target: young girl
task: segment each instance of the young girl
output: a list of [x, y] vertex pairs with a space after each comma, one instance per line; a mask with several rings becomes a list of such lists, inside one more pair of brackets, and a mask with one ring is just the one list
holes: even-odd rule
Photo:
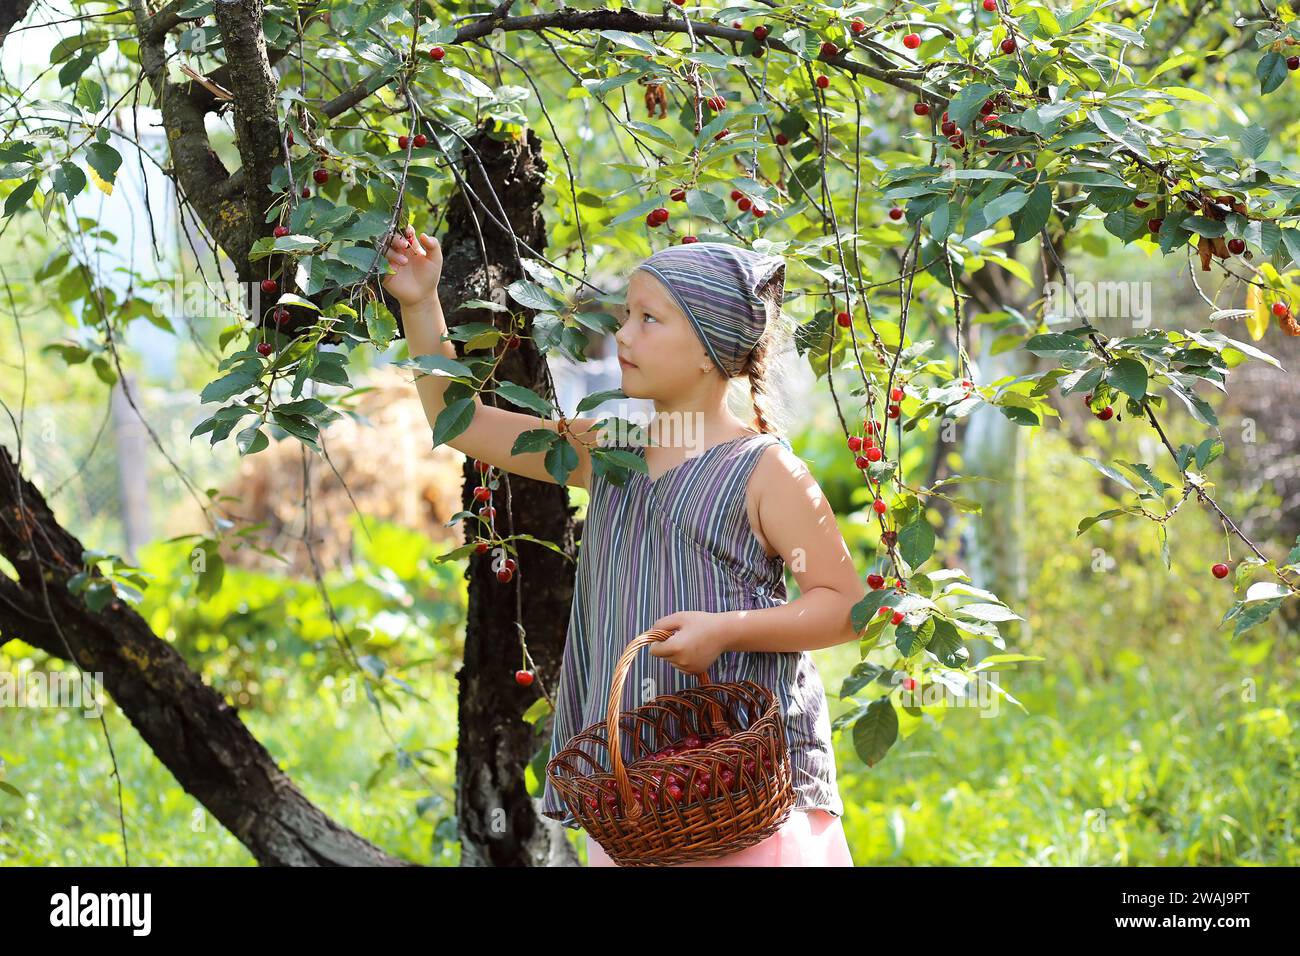
[[[750, 679], [774, 691], [784, 716], [797, 802], [786, 823], [768, 839], [733, 854], [685, 866], [853, 865], [845, 839], [825, 691], [809, 651], [854, 639], [850, 609], [865, 593], [831, 508], [805, 465], [773, 431], [762, 410], [767, 362], [784, 289], [784, 260], [720, 242], [699, 242], [661, 250], [638, 266], [628, 282], [625, 317], [616, 336], [626, 396], [653, 400], [656, 415], [646, 429], [653, 445], [623, 446], [644, 458], [648, 476], [634, 470], [621, 486], [593, 472], [589, 447], [597, 443], [596, 418], [570, 420], [570, 441], [579, 459], [568, 483], [587, 489], [589, 497], [554, 717], [552, 755], [589, 724], [604, 722], [614, 667], [630, 640], [652, 628], [667, 628], [673, 635], [642, 650], [626, 677], [620, 710], [633, 710], [657, 696], [697, 686], [699, 673], [718, 683]], [[455, 354], [436, 295], [442, 256], [437, 240], [409, 229], [387, 249], [394, 270], [383, 284], [400, 301], [410, 354]], [[449, 443], [463, 453], [511, 473], [553, 483], [541, 453], [509, 454], [519, 433], [559, 423], [477, 402], [472, 423]], [[757, 428], [749, 429], [727, 409], [728, 383], [742, 376], [749, 379]], [[416, 383], [430, 426], [442, 410], [446, 379], [426, 374]], [[548, 779], [540, 812], [576, 830], [579, 826]], [[589, 835], [586, 840], [589, 866], [614, 865]], [[783, 572], [788, 563], [800, 587], [800, 598], [788, 603]], [[674, 425], [691, 440], [665, 440]]]

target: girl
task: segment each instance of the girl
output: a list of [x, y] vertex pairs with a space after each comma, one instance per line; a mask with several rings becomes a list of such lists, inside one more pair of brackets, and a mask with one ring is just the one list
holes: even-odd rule
[[[809, 651], [854, 639], [850, 610], [866, 594], [831, 509], [811, 473], [764, 417], [765, 375], [784, 290], [784, 260], [720, 242], [698, 242], [661, 250], [637, 267], [627, 284], [626, 315], [616, 336], [626, 396], [653, 400], [656, 415], [647, 428], [653, 444], [627, 449], [644, 459], [648, 475], [634, 470], [620, 486], [593, 472], [589, 447], [597, 442], [596, 419], [571, 419], [568, 439], [579, 460], [567, 483], [587, 489], [589, 498], [558, 690], [551, 751], [555, 755], [582, 728], [604, 720], [613, 670], [628, 641], [653, 627], [674, 631], [670, 638], [647, 647], [626, 676], [620, 710], [632, 710], [657, 696], [696, 686], [701, 673], [718, 682], [752, 680], [774, 691], [784, 713], [797, 803], [785, 824], [768, 839], [736, 853], [686, 866], [853, 865], [844, 834], [825, 692]], [[400, 302], [411, 357], [430, 353], [456, 357], [436, 293], [442, 261], [438, 240], [409, 228], [387, 247], [393, 270], [383, 285]], [[544, 463], [545, 452], [510, 455], [519, 433], [559, 423], [476, 401], [472, 422], [450, 444], [467, 455], [514, 474], [554, 482]], [[727, 409], [728, 383], [744, 376], [750, 382], [756, 428], [748, 428]], [[425, 374], [415, 383], [431, 427], [443, 409], [446, 378]], [[578, 825], [548, 780], [540, 812], [577, 830]], [[800, 587], [800, 598], [787, 603], [783, 571], [788, 563]], [[613, 865], [596, 842], [587, 836], [588, 864]], [[673, 428], [691, 439], [667, 440]]]

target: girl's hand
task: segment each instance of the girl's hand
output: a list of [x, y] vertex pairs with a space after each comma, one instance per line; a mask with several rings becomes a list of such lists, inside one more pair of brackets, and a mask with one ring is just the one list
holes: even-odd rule
[[382, 281], [383, 287], [403, 305], [412, 305], [435, 295], [440, 279], [443, 261], [441, 248], [437, 239], [422, 233], [417, 238], [413, 227], [407, 226], [404, 234], [393, 234], [386, 249], [386, 257], [394, 271], [386, 275]]
[[719, 655], [728, 649], [729, 624], [724, 615], [710, 612], [689, 611], [676, 613], [657, 619], [652, 628], [662, 628], [676, 631], [672, 636], [649, 645], [650, 654], [665, 659], [675, 667], [689, 674], [698, 675], [706, 673]]

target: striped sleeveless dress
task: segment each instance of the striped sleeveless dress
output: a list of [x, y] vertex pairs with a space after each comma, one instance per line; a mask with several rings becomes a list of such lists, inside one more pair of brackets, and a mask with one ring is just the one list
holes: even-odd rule
[[[634, 470], [621, 487], [593, 474], [579, 552], [572, 606], [557, 693], [550, 754], [555, 755], [582, 729], [605, 720], [614, 669], [628, 643], [663, 616], [682, 611], [718, 612], [779, 606], [787, 600], [782, 556], [767, 557], [748, 523], [745, 489], [762, 453], [775, 442], [790, 443], [772, 434], [756, 432], [703, 449], [653, 480]], [[785, 719], [797, 809], [821, 808], [840, 818], [844, 807], [837, 787], [828, 703], [820, 677], [809, 652], [727, 652], [721, 653], [707, 673], [716, 682], [751, 680], [774, 691]], [[624, 681], [620, 711], [634, 710], [658, 696], [698, 686], [698, 679], [679, 670], [642, 647]], [[569, 828], [581, 829], [548, 778], [539, 811]], [[631, 741], [624, 741], [624, 759], [632, 759]], [[644, 458], [644, 446], [623, 447]]]

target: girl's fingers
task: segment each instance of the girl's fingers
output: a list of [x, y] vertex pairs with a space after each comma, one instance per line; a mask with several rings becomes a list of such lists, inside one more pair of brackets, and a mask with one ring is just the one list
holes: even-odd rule
[[437, 240], [425, 233], [420, 233], [419, 238], [421, 244], [425, 250], [432, 252], [437, 244]]

